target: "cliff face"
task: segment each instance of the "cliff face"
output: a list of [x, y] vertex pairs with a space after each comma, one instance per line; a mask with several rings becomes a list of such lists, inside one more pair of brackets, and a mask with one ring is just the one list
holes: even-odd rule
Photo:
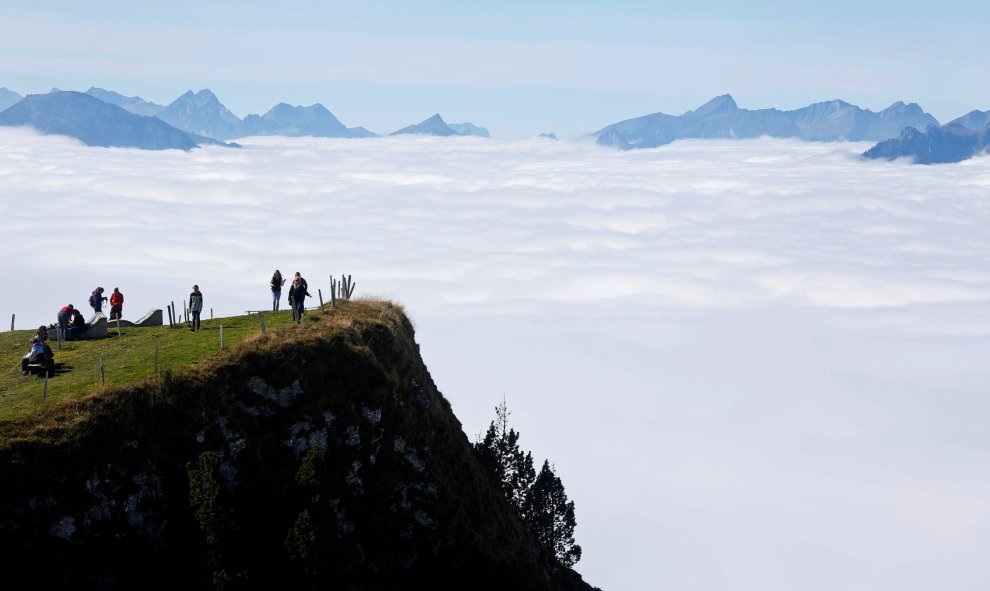
[[591, 589], [574, 573], [537, 550], [513, 511], [481, 469], [457, 419], [437, 389], [419, 355], [411, 325], [399, 308], [387, 303], [351, 302], [328, 315], [308, 317], [301, 327], [265, 335], [211, 358], [190, 372], [131, 387], [103, 391], [48, 411], [33, 424], [5, 430], [0, 456], [0, 547], [5, 563], [5, 587], [22, 588], [130, 589], [134, 588]]

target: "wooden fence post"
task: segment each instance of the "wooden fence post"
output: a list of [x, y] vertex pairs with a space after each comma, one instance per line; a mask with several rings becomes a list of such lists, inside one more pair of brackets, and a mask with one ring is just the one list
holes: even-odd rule
[[263, 334], [266, 332], [264, 320], [263, 315], [261, 311], [258, 311], [258, 315], [260, 323], [261, 333]]
[[322, 310], [324, 306], [321, 289], [318, 289], [318, 292], [320, 304], [320, 308], [322, 312]]
[[210, 318], [212, 321], [213, 317], [213, 309], [211, 306], [210, 311]]
[[100, 372], [101, 386], [105, 385], [105, 370], [103, 357], [100, 357]]
[[120, 320], [119, 316], [116, 320], [116, 325], [118, 337], [122, 336], [121, 335]]
[[172, 301], [171, 304], [173, 322], [174, 322], [173, 326], [178, 324], [178, 319], [176, 315], [176, 311], [174, 301]]
[[220, 331], [219, 329], [220, 339], [220, 349], [222, 350], [224, 347], [224, 338], [223, 327], [224, 326], [220, 325]]
[[10, 329], [12, 333], [14, 331], [15, 323], [15, 314], [12, 314], [11, 319], [11, 327]]

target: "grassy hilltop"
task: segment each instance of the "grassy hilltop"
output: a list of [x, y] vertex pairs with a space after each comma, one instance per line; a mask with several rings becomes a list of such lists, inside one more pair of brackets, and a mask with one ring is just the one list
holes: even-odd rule
[[[308, 313], [301, 325], [291, 325], [290, 312], [265, 315], [267, 332], [261, 335], [257, 315], [203, 322], [202, 332], [166, 328], [128, 329], [123, 337], [69, 344], [56, 357], [66, 370], [50, 380], [50, 401], [40, 405], [40, 378], [3, 374], [0, 401], [0, 548], [7, 565], [3, 581], [12, 588], [145, 589], [262, 589], [289, 588], [590, 591], [580, 576], [541, 551], [495, 483], [481, 465], [449, 404], [437, 389], [419, 353], [412, 325], [400, 307], [383, 301], [349, 301], [322, 313]], [[0, 344], [11, 367], [23, 354], [30, 332], [6, 334]], [[160, 363], [170, 370], [154, 376], [154, 343], [160, 344]], [[99, 356], [105, 358], [108, 385], [99, 387]], [[221, 322], [229, 348], [218, 351]]]
[[[100, 358], [104, 363], [104, 373], [107, 386], [128, 384], [154, 377], [156, 344], [159, 350], [159, 370], [180, 370], [200, 362], [219, 350], [221, 324], [223, 328], [225, 347], [230, 347], [260, 334], [260, 322], [256, 314], [202, 321], [201, 330], [194, 333], [182, 327], [122, 328], [119, 338], [113, 322], [109, 327], [110, 338], [93, 340], [63, 342], [61, 350], [57, 349], [54, 330], [50, 335], [50, 345], [55, 353], [56, 375], [49, 380], [48, 403], [53, 404], [74, 399], [100, 388]], [[0, 424], [19, 421], [42, 409], [43, 380], [36, 376], [21, 376], [20, 361], [28, 349], [28, 342], [37, 329], [0, 333], [0, 396]], [[291, 310], [263, 313], [266, 330], [293, 325]], [[316, 321], [318, 314], [308, 311], [303, 320]]]

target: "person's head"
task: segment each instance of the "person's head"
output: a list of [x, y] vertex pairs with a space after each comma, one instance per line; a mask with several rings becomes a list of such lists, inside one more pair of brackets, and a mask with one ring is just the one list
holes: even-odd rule
[[103, 293], [105, 291], [103, 287], [97, 287], [96, 291], [99, 293]]
[[295, 276], [296, 278], [300, 278], [301, 276], [300, 272], [296, 271], [298, 272], [295, 272]]
[[114, 288], [114, 293], [119, 293], [119, 288], [117, 287]]
[[70, 303], [67, 307], [69, 311], [70, 311], [74, 310], [74, 306], [71, 304]]
[[199, 286], [197, 285], [193, 285], [192, 288], [194, 292], [198, 292], [199, 290]]

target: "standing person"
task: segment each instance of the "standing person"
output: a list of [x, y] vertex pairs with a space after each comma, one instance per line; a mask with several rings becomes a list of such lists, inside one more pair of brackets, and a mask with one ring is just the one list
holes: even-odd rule
[[98, 286], [92, 293], [89, 300], [89, 303], [96, 313], [101, 313], [102, 309], [103, 302], [107, 300], [107, 297], [103, 296], [104, 288]]
[[279, 270], [276, 269], [271, 280], [270, 285], [272, 291], [273, 305], [273, 311], [278, 311], [279, 309], [281, 293], [281, 289], [285, 282]]
[[122, 318], [122, 305], [124, 301], [124, 296], [116, 286], [109, 299], [110, 309], [110, 313], [109, 320], [118, 319]]
[[70, 304], [60, 309], [60, 310], [57, 314], [57, 320], [59, 327], [60, 340], [64, 341], [68, 339], [68, 330], [69, 324], [74, 308], [72, 304]]
[[289, 299], [292, 304], [293, 314], [293, 319], [299, 323], [304, 312], [304, 305], [305, 297], [310, 295], [307, 289], [307, 285], [305, 279], [297, 272], [289, 291]]
[[200, 317], [203, 306], [203, 295], [200, 291], [198, 285], [193, 285], [191, 290], [193, 290], [189, 297], [190, 327], [190, 331], [195, 331], [200, 328]]

